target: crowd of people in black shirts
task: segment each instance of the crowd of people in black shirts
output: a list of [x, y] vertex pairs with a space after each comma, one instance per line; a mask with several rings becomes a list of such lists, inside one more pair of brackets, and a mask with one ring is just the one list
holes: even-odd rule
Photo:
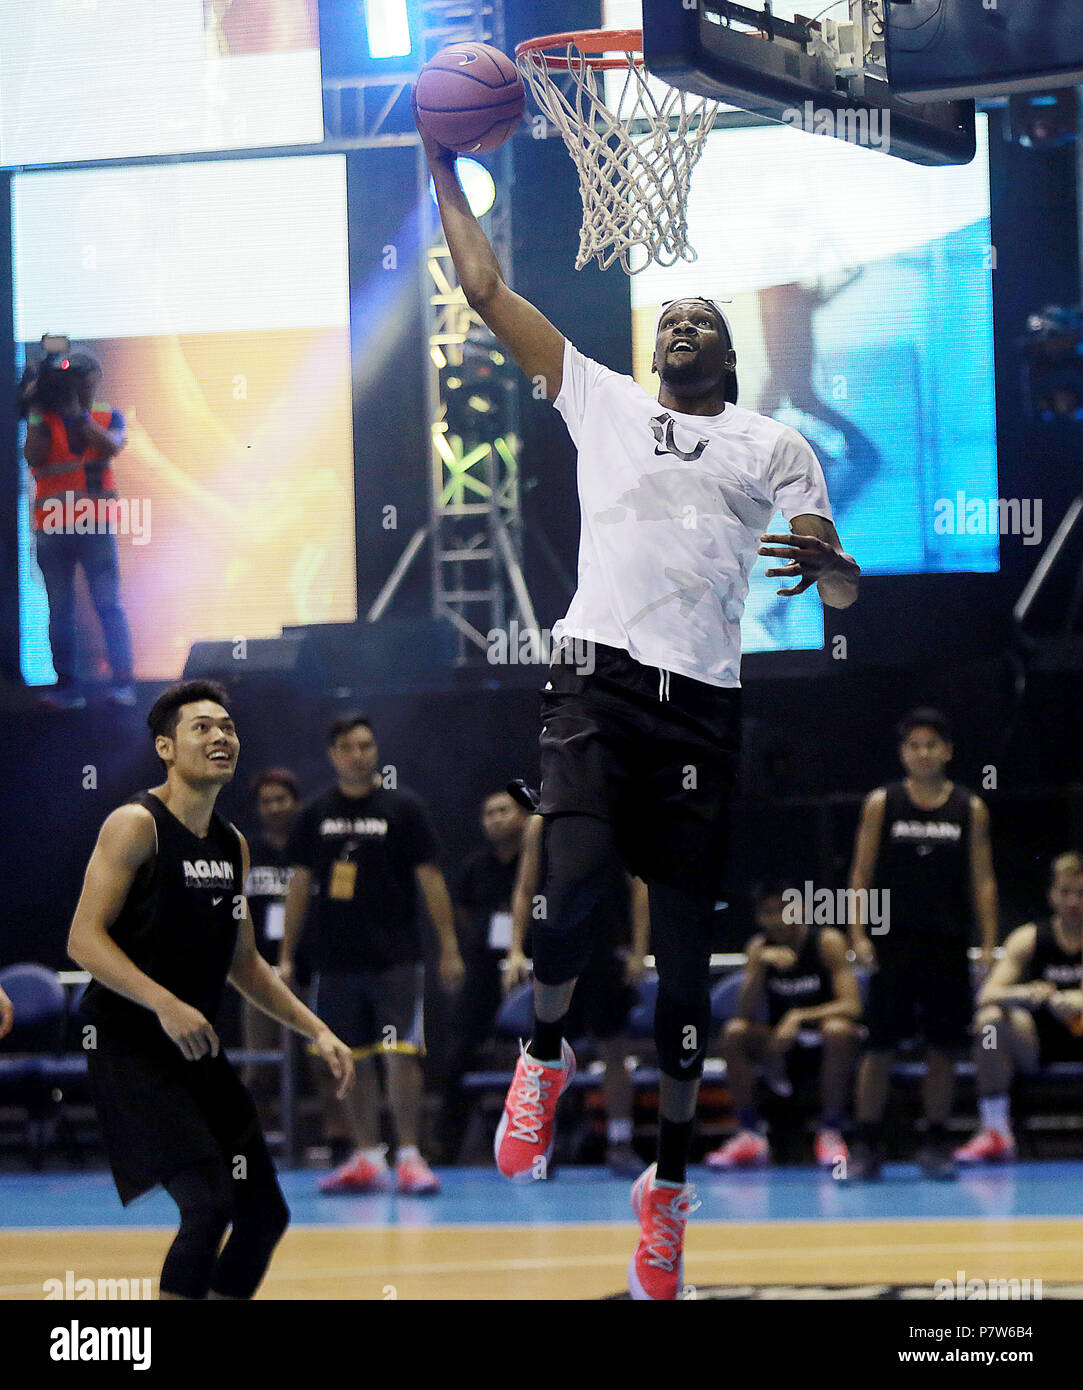
[[[878, 1178], [884, 1155], [883, 1125], [894, 1053], [912, 1038], [925, 1043], [924, 1128], [918, 1159], [928, 1177], [951, 1178], [961, 1164], [1011, 1159], [1015, 1154], [1008, 1100], [1013, 1075], [1053, 1060], [1083, 1060], [1083, 855], [1070, 851], [1052, 859], [1048, 918], [1018, 927], [994, 962], [998, 917], [987, 811], [982, 799], [948, 778], [952, 734], [943, 714], [927, 708], [910, 714], [897, 729], [904, 779], [871, 792], [861, 814], [848, 895], [839, 914], [812, 909], [800, 875], [761, 882], [755, 894], [755, 922], [740, 982], [730, 981], [716, 1049], [725, 1057], [737, 1132], [704, 1160], [718, 1170], [756, 1166], [772, 1159], [760, 1100], [820, 1086], [820, 1117], [814, 1143], [815, 1160], [848, 1181]], [[327, 1138], [341, 1163], [319, 1184], [324, 1193], [378, 1191], [435, 1192], [440, 1184], [419, 1148], [422, 1101], [424, 910], [437, 931], [441, 985], [453, 999], [454, 1024], [440, 1069], [444, 1089], [430, 1149], [446, 1164], [460, 1153], [472, 1102], [463, 1084], [504, 1000], [529, 974], [531, 923], [543, 874], [543, 827], [523, 788], [493, 789], [481, 803], [480, 828], [485, 844], [459, 867], [449, 891], [439, 865], [440, 843], [424, 804], [409, 788], [382, 785], [375, 733], [367, 717], [341, 717], [329, 730], [328, 751], [337, 784], [303, 807], [295, 776], [283, 768], [266, 768], [251, 785], [257, 819], [247, 891], [260, 949], [286, 979], [313, 991], [313, 1008], [354, 1051], [359, 1083], [343, 1103], [321, 1082]], [[646, 887], [615, 862], [590, 916], [594, 953], [575, 994], [572, 1036], [591, 1035], [604, 1064], [607, 1159], [617, 1172], [637, 1169], [626, 1023], [646, 972], [650, 933]], [[980, 1124], [975, 1138], [957, 1148], [949, 1138], [956, 1062], [970, 1050], [976, 1063]], [[245, 1045], [267, 1048], [277, 1027], [255, 1009], [245, 1008]], [[385, 1096], [397, 1145], [392, 1166], [381, 1141], [381, 1097]], [[970, 951], [974, 925], [980, 932], [980, 952]]]

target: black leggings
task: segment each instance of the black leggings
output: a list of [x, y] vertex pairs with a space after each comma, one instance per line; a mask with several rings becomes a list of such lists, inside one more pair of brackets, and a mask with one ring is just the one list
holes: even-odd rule
[[[710, 948], [715, 896], [657, 883], [649, 883], [651, 943], [660, 982], [653, 1026], [661, 1070], [678, 1080], [691, 1080], [700, 1077], [710, 1029]], [[601, 818], [576, 814], [546, 816], [544, 827], [545, 878], [533, 919], [534, 975], [539, 984], [555, 986], [579, 977], [589, 961], [594, 944], [587, 920], [600, 895], [618, 849], [612, 825]]]
[[[160, 1291], [191, 1299], [204, 1299], [209, 1292], [236, 1299], [251, 1299], [262, 1280], [274, 1250], [289, 1223], [289, 1212], [269, 1159], [254, 1155], [249, 1163], [256, 1171], [235, 1179], [225, 1159], [205, 1162], [183, 1169], [162, 1185], [180, 1208], [181, 1225], [162, 1266]], [[233, 1228], [223, 1250], [218, 1249], [228, 1226]]]

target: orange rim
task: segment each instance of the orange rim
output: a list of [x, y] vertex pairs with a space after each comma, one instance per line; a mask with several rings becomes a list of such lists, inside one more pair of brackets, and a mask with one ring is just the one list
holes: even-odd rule
[[641, 55], [633, 61], [642, 66], [642, 30], [634, 29], [613, 30], [600, 29], [561, 33], [529, 39], [516, 46], [516, 60], [527, 54], [538, 54], [549, 70], [571, 70], [572, 62], [567, 53], [549, 54], [546, 49], [576, 47], [584, 57], [587, 66], [595, 70], [604, 70], [627, 67], [628, 56], [605, 58], [603, 54], [618, 51], [626, 55], [636, 53]]

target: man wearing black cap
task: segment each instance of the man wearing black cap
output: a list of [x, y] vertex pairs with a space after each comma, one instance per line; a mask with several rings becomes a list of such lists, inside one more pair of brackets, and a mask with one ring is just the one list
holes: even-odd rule
[[[631, 1198], [642, 1232], [627, 1275], [637, 1299], [676, 1299], [681, 1288], [684, 1227], [693, 1202], [685, 1170], [710, 1023], [709, 968], [712, 924], [725, 866], [728, 810], [739, 744], [740, 620], [757, 552], [789, 563], [766, 573], [795, 579], [790, 598], [817, 584], [824, 603], [844, 608], [856, 599], [859, 565], [843, 551], [833, 524], [822, 470], [809, 444], [792, 428], [737, 406], [736, 355], [724, 312], [710, 299], [684, 298], [665, 305], [657, 326], [653, 369], [661, 379], [658, 395], [581, 354], [534, 306], [508, 288], [491, 246], [465, 199], [451, 154], [422, 131], [447, 241], [467, 301], [562, 415], [577, 449], [582, 524], [577, 589], [566, 616], [553, 628], [556, 647], [543, 697], [541, 814], [545, 819], [546, 878], [532, 908], [536, 1015], [530, 1042], [521, 1054], [495, 1140], [498, 1168], [513, 1181], [544, 1177], [552, 1147], [556, 1102], [574, 1074], [574, 1058], [563, 1033], [576, 982], [592, 953], [591, 914], [614, 856], [648, 885], [651, 938], [659, 979], [654, 1028], [660, 1068], [658, 1160], [635, 1183]], [[763, 534], [777, 509], [790, 521], [791, 535]]]

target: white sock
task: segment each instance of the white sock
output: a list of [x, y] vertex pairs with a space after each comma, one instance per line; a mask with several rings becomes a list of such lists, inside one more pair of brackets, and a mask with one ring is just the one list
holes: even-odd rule
[[357, 1156], [363, 1158], [377, 1166], [382, 1168], [386, 1167], [386, 1152], [383, 1145], [372, 1148], [357, 1150]]
[[1010, 1134], [1009, 1098], [1006, 1094], [989, 1097], [983, 1097], [979, 1099], [979, 1111], [982, 1130], [994, 1130], [1002, 1134]]
[[632, 1122], [630, 1118], [622, 1119], [608, 1119], [607, 1124], [607, 1140], [611, 1144], [631, 1143], [633, 1131]]
[[397, 1161], [400, 1162], [408, 1158], [420, 1158], [419, 1150], [416, 1146], [412, 1145], [410, 1146], [400, 1146], [397, 1150]]

